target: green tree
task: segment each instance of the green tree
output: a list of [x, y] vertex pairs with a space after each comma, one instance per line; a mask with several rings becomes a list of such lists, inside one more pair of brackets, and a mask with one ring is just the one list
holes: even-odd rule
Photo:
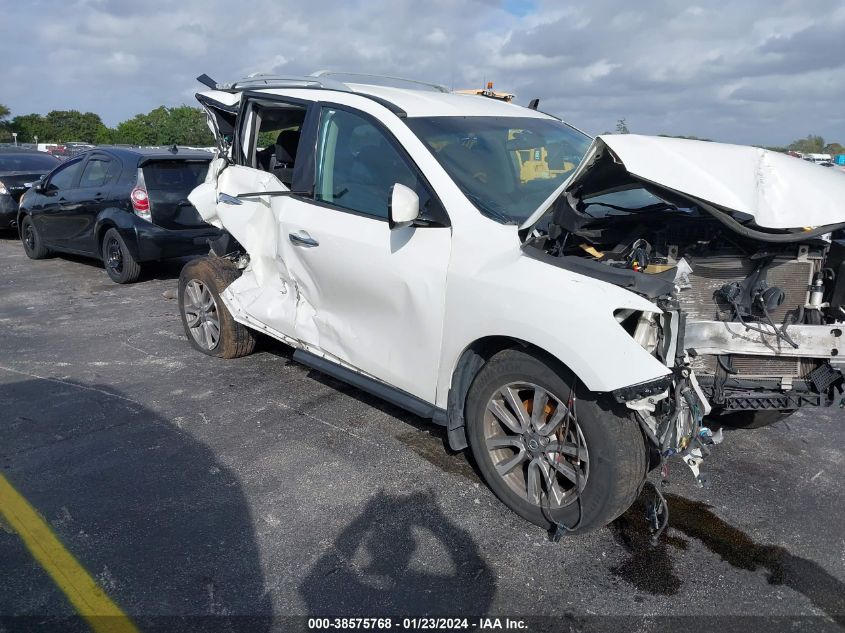
[[17, 132], [19, 141], [24, 142], [29, 142], [33, 141], [35, 136], [39, 136], [39, 140], [47, 142], [49, 140], [46, 133], [46, 125], [43, 117], [39, 114], [31, 113], [33, 114], [19, 115], [12, 118], [8, 125], [10, 131]]
[[146, 114], [139, 114], [132, 118], [119, 124], [114, 133], [114, 142], [138, 145], [174, 145], [209, 146], [213, 144], [213, 137], [206, 124], [206, 116], [201, 109], [183, 105], [175, 108], [158, 107]]
[[825, 146], [822, 153], [828, 153], [832, 155], [845, 154], [845, 147], [836, 141]]
[[825, 146], [823, 137], [810, 134], [806, 138], [793, 141], [788, 147], [789, 150], [805, 153], [822, 153]]
[[625, 117], [618, 119], [616, 126], [616, 134], [629, 134], [630, 132], [627, 126], [626, 119]]
[[5, 140], [11, 137], [9, 126], [9, 122], [7, 120], [11, 112], [7, 106], [0, 104], [0, 139]]
[[78, 141], [93, 143], [105, 127], [99, 115], [89, 112], [84, 113], [74, 110], [63, 111], [58, 109], [48, 113], [44, 118], [46, 129], [45, 133], [52, 141], [61, 142]]

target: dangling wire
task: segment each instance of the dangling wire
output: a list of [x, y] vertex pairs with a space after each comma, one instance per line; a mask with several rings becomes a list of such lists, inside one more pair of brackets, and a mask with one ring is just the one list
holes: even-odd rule
[[[552, 469], [552, 478], [549, 484], [549, 490], [546, 496], [548, 504], [548, 511], [545, 517], [554, 525], [550, 532], [550, 540], [558, 543], [565, 534], [575, 532], [580, 528], [583, 518], [583, 511], [581, 499], [581, 489], [580, 430], [577, 418], [577, 399], [575, 395], [575, 387], [578, 380], [573, 380], [567, 405], [567, 412], [566, 425], [563, 432], [562, 437], [558, 436], [558, 440], [561, 444], [560, 449], [569, 434], [570, 424], [572, 421], [575, 446], [575, 486], [574, 490], [578, 512], [578, 519], [572, 526], [568, 526], [553, 517], [551, 511], [551, 491], [554, 481], [557, 476], [557, 469]], [[562, 452], [558, 451], [555, 459], [558, 466], [562, 457]]]

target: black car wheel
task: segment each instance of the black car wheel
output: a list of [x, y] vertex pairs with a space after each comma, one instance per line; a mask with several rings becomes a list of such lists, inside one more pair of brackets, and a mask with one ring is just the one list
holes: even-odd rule
[[30, 217], [27, 215], [22, 219], [20, 227], [20, 235], [24, 249], [28, 257], [32, 259], [43, 259], [50, 255], [50, 250], [45, 246]]
[[510, 349], [494, 355], [476, 376], [469, 391], [466, 410], [468, 440], [478, 467], [493, 492], [511, 509], [532, 523], [547, 528], [558, 522], [581, 533], [606, 525], [629, 508], [636, 498], [646, 472], [647, 453], [644, 438], [630, 411], [572, 384], [572, 378], [565, 379], [569, 372], [553, 359]]
[[141, 268], [128, 249], [117, 229], [111, 228], [106, 232], [102, 244], [102, 257], [106, 271], [111, 279], [117, 283], [122, 284], [131, 283], [137, 280], [140, 275]]
[[195, 259], [185, 265], [180, 275], [178, 291], [178, 302], [184, 329], [189, 341], [194, 348], [207, 355], [223, 358], [235, 358], [247, 355], [253, 351], [256, 342], [252, 333], [248, 328], [234, 320], [220, 297], [220, 293], [230, 284], [240, 276], [240, 272], [234, 264], [222, 258], [212, 256]]

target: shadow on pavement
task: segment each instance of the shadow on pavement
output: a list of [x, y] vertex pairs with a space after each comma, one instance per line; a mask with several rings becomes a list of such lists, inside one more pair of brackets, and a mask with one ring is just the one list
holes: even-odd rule
[[486, 615], [496, 590], [496, 576], [481, 557], [477, 546], [468, 532], [452, 523], [440, 510], [431, 491], [401, 497], [379, 492], [340, 534], [329, 551], [319, 559], [300, 586], [300, 595], [307, 605], [309, 616], [325, 617], [442, 616]]
[[[8, 479], [52, 527], [61, 541], [108, 595], [143, 630], [269, 630], [273, 611], [265, 585], [248, 503], [236, 474], [218, 461], [212, 451], [188, 433], [109, 386], [30, 379], [0, 384], [0, 466]], [[21, 546], [18, 535], [0, 531], [0, 559], [6, 572], [0, 576], [0, 615], [8, 616], [68, 617], [74, 613], [64, 596]]]

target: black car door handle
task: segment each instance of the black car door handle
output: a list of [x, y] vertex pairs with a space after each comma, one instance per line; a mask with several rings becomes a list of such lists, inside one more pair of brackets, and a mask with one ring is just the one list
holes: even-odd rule
[[101, 201], [105, 198], [104, 194], [98, 192], [98, 193], [95, 194], [93, 198], [96, 201]]
[[299, 231], [296, 233], [290, 233], [289, 236], [290, 241], [295, 245], [307, 247], [315, 247], [319, 245], [318, 241], [314, 239], [305, 231]]

